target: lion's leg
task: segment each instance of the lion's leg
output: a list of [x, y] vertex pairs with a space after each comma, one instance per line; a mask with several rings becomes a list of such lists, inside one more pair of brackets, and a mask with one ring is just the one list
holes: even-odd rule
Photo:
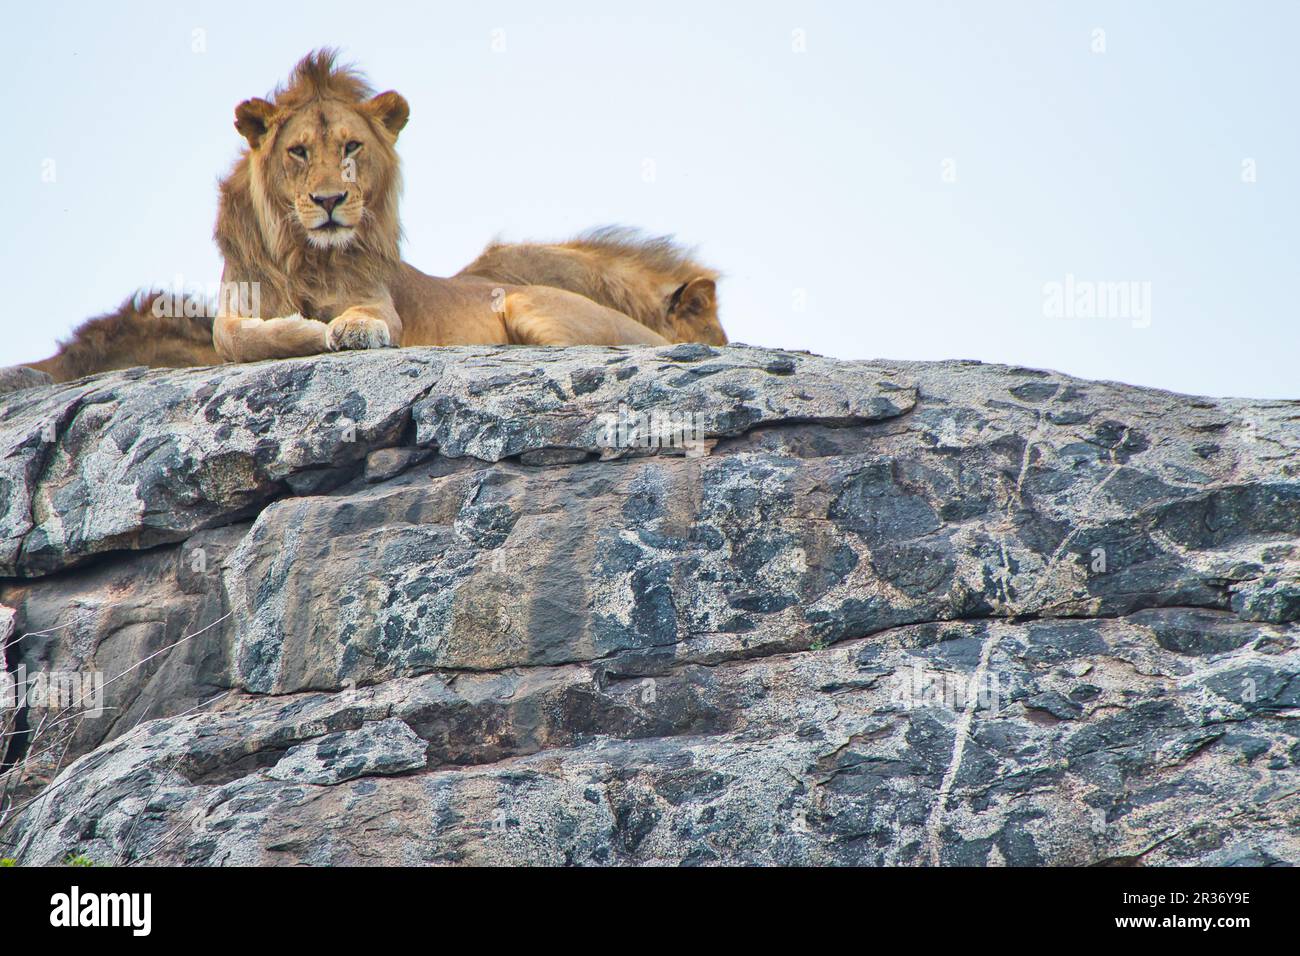
[[579, 345], [668, 345], [669, 341], [630, 317], [575, 293], [548, 287], [536, 286], [505, 296], [503, 307], [506, 329], [512, 343], [554, 346]]
[[218, 354], [227, 362], [247, 362], [270, 359], [313, 355], [329, 351], [328, 326], [324, 323], [295, 316], [266, 319], [224, 315], [214, 320], [213, 333], [214, 345]]

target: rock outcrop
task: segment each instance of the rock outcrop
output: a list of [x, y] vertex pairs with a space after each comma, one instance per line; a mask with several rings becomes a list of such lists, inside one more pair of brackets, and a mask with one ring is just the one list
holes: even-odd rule
[[1300, 403], [1205, 399], [979, 363], [846, 362], [760, 348], [684, 346], [662, 349], [410, 349], [172, 372], [133, 371], [0, 395], [0, 620], [9, 672], [37, 691], [9, 708], [0, 855], [39, 865], [78, 851], [101, 863], [996, 864], [1300, 864]]

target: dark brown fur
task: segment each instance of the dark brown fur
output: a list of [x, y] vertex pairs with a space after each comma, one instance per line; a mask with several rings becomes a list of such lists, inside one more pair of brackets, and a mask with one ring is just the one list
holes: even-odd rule
[[202, 366], [221, 364], [212, 343], [212, 318], [206, 316], [207, 302], [187, 298], [179, 310], [198, 311], [205, 314], [198, 316], [157, 317], [152, 312], [156, 297], [169, 293], [142, 290], [129, 297], [114, 311], [89, 319], [77, 327], [68, 338], [60, 340], [58, 352], [49, 358], [28, 365], [52, 376], [57, 383], [101, 372], [139, 366], [158, 368]]

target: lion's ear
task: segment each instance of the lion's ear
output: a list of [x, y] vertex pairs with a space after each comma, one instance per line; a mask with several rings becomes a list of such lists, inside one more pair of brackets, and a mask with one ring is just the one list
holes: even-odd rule
[[388, 91], [379, 94], [368, 101], [366, 107], [384, 126], [395, 139], [409, 119], [409, 105], [403, 96], [394, 91]]
[[256, 148], [267, 131], [275, 112], [275, 106], [264, 99], [253, 98], [240, 103], [235, 110], [235, 127], [246, 139], [251, 147]]
[[716, 308], [716, 284], [713, 279], [701, 276], [692, 279], [678, 288], [671, 297], [670, 311], [679, 316], [696, 316], [705, 314]]

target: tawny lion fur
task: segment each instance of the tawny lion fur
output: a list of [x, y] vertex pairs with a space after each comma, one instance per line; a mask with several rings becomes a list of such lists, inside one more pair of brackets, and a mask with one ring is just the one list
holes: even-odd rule
[[728, 341], [717, 316], [716, 287], [717, 273], [699, 264], [667, 237], [643, 239], [632, 229], [604, 226], [561, 244], [493, 243], [472, 263], [460, 271], [457, 276], [476, 276], [523, 285], [544, 285], [570, 290], [627, 315], [674, 342], [697, 341], [721, 346]]

